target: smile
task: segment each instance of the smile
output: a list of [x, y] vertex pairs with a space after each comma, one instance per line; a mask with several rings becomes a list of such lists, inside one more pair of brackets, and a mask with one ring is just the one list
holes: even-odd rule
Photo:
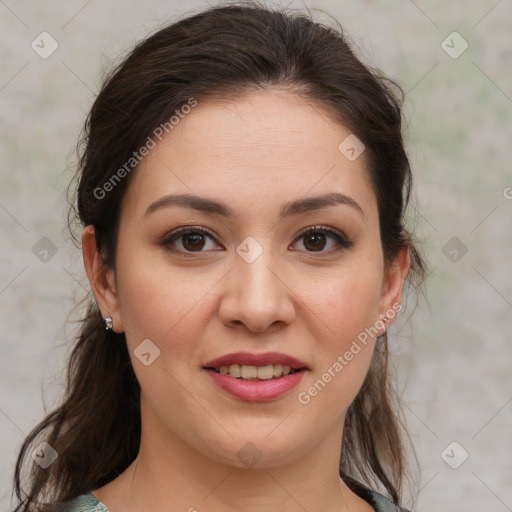
[[300, 369], [294, 369], [287, 365], [277, 364], [270, 364], [263, 366], [258, 366], [234, 364], [229, 366], [224, 365], [217, 368], [207, 368], [223, 375], [227, 375], [234, 378], [247, 381], [262, 381], [275, 380], [287, 375], [300, 371]]

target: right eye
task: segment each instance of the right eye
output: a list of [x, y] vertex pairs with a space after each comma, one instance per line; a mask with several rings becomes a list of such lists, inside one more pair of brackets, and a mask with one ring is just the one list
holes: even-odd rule
[[[216, 242], [214, 236], [207, 230], [201, 227], [185, 226], [172, 231], [164, 239], [160, 244], [165, 247], [174, 252], [182, 252], [186, 253], [201, 252], [205, 252], [204, 247], [208, 245], [206, 238]], [[182, 246], [179, 248], [176, 246]]]

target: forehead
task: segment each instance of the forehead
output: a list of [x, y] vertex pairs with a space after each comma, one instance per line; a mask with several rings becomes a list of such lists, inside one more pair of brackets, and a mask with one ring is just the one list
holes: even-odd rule
[[351, 135], [350, 131], [318, 108], [289, 91], [272, 90], [252, 93], [238, 99], [200, 102], [187, 114], [182, 116], [172, 129], [141, 162], [135, 171], [125, 199], [133, 208], [140, 209], [166, 193], [189, 193], [229, 199], [234, 208], [255, 205], [263, 206], [265, 200], [277, 207], [287, 199], [335, 191], [349, 194], [371, 211], [377, 208], [365, 163], [365, 153], [351, 162], [339, 149], [340, 144]]

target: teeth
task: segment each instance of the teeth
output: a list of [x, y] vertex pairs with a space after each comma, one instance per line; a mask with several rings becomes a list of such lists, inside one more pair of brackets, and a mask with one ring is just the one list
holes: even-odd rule
[[232, 377], [239, 378], [246, 380], [256, 379], [263, 380], [269, 380], [282, 377], [282, 376], [290, 374], [292, 370], [290, 366], [278, 364], [259, 367], [255, 366], [234, 364], [229, 366], [222, 366], [219, 368], [219, 372], [224, 375], [228, 375]]
[[252, 379], [257, 378], [258, 372], [258, 368], [254, 366], [241, 365], [241, 377], [244, 379]]
[[275, 364], [277, 365], [273, 365], [273, 375], [276, 377], [280, 377], [283, 372], [283, 365], [279, 364]]
[[241, 366], [237, 364], [228, 367], [226, 366], [224, 367], [227, 375], [231, 375], [232, 377], [239, 378], [241, 377]]
[[261, 367], [257, 368], [257, 378], [261, 380], [267, 380], [271, 379], [274, 375], [274, 366], [272, 365], [268, 365]]

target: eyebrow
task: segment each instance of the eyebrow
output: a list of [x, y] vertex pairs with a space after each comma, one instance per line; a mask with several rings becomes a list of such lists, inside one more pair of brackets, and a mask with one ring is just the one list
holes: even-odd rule
[[[208, 198], [190, 194], [170, 194], [162, 197], [151, 203], [145, 212], [145, 216], [150, 214], [161, 208], [174, 206], [190, 208], [206, 213], [213, 214], [217, 214], [227, 218], [233, 218], [237, 216], [232, 208], [224, 203]], [[310, 211], [322, 209], [333, 206], [340, 205], [349, 206], [355, 210], [365, 219], [366, 217], [363, 210], [355, 200], [349, 196], [339, 193], [328, 193], [322, 195], [295, 200], [287, 203], [280, 208], [280, 219], [301, 214]]]

